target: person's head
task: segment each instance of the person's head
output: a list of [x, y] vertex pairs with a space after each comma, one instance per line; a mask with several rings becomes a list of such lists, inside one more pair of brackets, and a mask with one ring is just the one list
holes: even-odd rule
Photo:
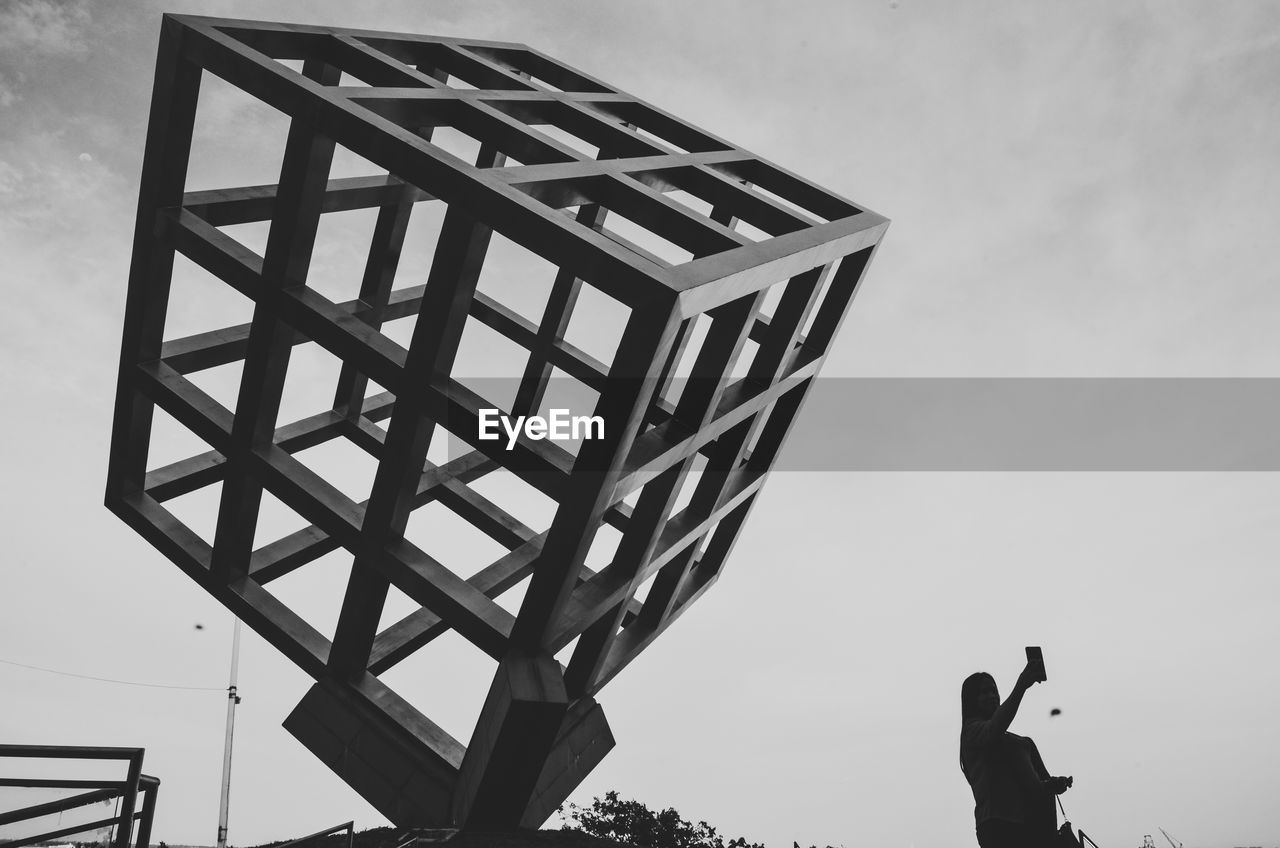
[[987, 672], [978, 672], [971, 675], [964, 680], [961, 691], [962, 723], [977, 719], [990, 719], [1000, 705], [1000, 698], [994, 678]]

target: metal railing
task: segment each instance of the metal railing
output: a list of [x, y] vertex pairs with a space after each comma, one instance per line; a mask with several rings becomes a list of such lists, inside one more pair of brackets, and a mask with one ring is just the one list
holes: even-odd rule
[[118, 799], [117, 814], [104, 819], [57, 829], [13, 840], [0, 840], [0, 848], [19, 848], [83, 832], [114, 826], [113, 848], [130, 848], [135, 821], [137, 825], [133, 848], [148, 848], [160, 780], [141, 773], [144, 748], [59, 746], [0, 745], [0, 758], [120, 760], [128, 763], [125, 780], [101, 780], [0, 777], [0, 787], [11, 787], [89, 790], [72, 796], [0, 813], [0, 827], [84, 807], [96, 803]]
[[347, 848], [353, 848], [354, 833], [353, 820], [345, 823], [275, 846], [275, 848], [297, 848], [305, 843], [338, 833], [344, 830], [347, 832]]

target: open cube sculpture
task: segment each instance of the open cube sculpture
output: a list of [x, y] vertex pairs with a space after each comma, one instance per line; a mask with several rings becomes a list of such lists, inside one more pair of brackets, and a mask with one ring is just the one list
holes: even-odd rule
[[[166, 15], [159, 48], [130, 276], [106, 501], [114, 512], [318, 682], [284, 723], [293, 734], [398, 826], [511, 828], [542, 823], [614, 743], [595, 694], [715, 582], [837, 332], [888, 221], [745, 151], [522, 44]], [[188, 192], [186, 178], [201, 79], [206, 71], [273, 107], [290, 121], [277, 183]], [[451, 630], [493, 658], [497, 671], [466, 746], [380, 679], [394, 666]], [[249, 299], [252, 321], [179, 338], [165, 338], [175, 251]], [[321, 216], [358, 208], [377, 214], [364, 266], [346, 301], [328, 297], [311, 284]], [[485, 409], [516, 417], [543, 410], [553, 376], [586, 391], [602, 427], [570, 445], [536, 436], [480, 438]], [[273, 593], [273, 581], [344, 550], [352, 565], [331, 639]], [[555, 267], [541, 314], [529, 318], [478, 285], [497, 236]], [[484, 325], [523, 353], [511, 397], [497, 403], [456, 373], [464, 329]], [[441, 507], [499, 544], [505, 553], [470, 575], [445, 565], [433, 536], [411, 540], [405, 532], [416, 510]], [[330, 403], [299, 420], [278, 421], [291, 355], [299, 345], [316, 345], [341, 363]], [[352, 445], [377, 464], [367, 498], [359, 502], [298, 458], [307, 449], [334, 441]], [[400, 286], [396, 274], [411, 214], [426, 208], [441, 217], [425, 278]], [[491, 474], [506, 474], [555, 506], [545, 529], [531, 526], [481, 491]], [[208, 445], [194, 456], [164, 465], [148, 459], [157, 407]], [[595, 356], [565, 338], [572, 321], [593, 323], [589, 295], [623, 315], [608, 353]], [[202, 537], [165, 503], [208, 486], [218, 489], [216, 526]], [[287, 505], [306, 525], [263, 544], [258, 532], [264, 496]], [[231, 408], [197, 386], [199, 372], [232, 364], [242, 369]], [[330, 171], [336, 146], [377, 166], [373, 175], [338, 178]], [[246, 222], [270, 222], [264, 247], [254, 251], [233, 234]], [[606, 562], [588, 566], [589, 552], [606, 526], [620, 539]], [[415, 609], [385, 622], [387, 593], [399, 590]], [[467, 445], [446, 461], [428, 461], [434, 438]], [[393, 341], [385, 326], [409, 319], [412, 332]], [[499, 601], [518, 586], [524, 597], [511, 611]]]

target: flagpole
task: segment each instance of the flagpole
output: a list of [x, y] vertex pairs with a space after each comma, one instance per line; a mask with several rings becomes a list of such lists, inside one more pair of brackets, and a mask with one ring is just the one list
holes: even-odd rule
[[230, 782], [235, 709], [241, 700], [237, 693], [237, 683], [241, 626], [241, 622], [237, 616], [234, 626], [232, 652], [228, 693], [222, 776], [217, 838], [217, 848], [226, 848], [229, 805]]

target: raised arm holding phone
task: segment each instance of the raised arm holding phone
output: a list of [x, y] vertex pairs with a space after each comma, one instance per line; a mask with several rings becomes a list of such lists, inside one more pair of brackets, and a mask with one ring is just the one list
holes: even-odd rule
[[1009, 732], [1008, 728], [1016, 716], [1024, 696], [1032, 686], [1046, 680], [1045, 665], [1039, 648], [1027, 648], [1027, 662], [1009, 696], [1002, 702], [993, 677], [984, 671], [971, 675], [962, 683], [962, 727], [960, 745], [960, 765], [974, 793], [977, 840], [981, 848], [1031, 848], [1052, 844], [1056, 833], [1055, 796], [1064, 792], [1072, 785], [1072, 777], [1056, 777], [1049, 774], [1033, 741]]

